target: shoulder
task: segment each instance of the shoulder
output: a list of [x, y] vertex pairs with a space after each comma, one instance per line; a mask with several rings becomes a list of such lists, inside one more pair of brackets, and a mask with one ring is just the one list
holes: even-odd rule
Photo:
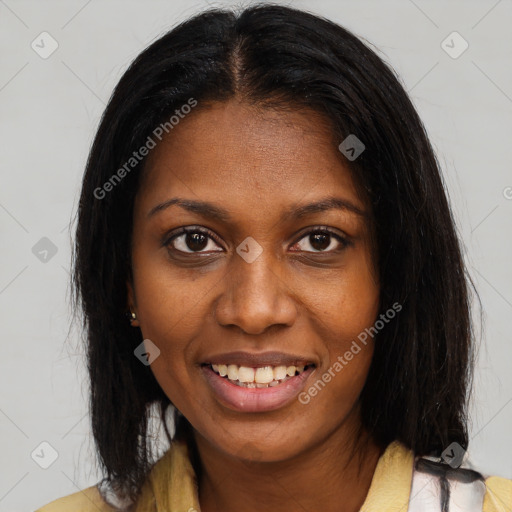
[[496, 476], [489, 476], [485, 481], [486, 489], [486, 493], [484, 497], [483, 512], [509, 512], [512, 508], [512, 480]]
[[67, 512], [71, 511], [76, 512], [116, 512], [116, 509], [108, 505], [102, 498], [96, 485], [90, 487], [75, 493], [57, 499], [43, 506], [34, 512]]

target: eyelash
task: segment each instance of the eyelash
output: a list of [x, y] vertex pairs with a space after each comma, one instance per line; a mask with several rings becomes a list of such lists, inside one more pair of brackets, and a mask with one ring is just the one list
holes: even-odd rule
[[[180, 236], [192, 233], [200, 233], [214, 240], [217, 245], [221, 245], [215, 234], [206, 228], [198, 227], [183, 227], [166, 239], [164, 244], [167, 248], [174, 240]], [[327, 234], [335, 238], [340, 244], [342, 249], [344, 249], [352, 243], [346, 238], [327, 227], [323, 226], [318, 226], [302, 234], [301, 237], [292, 245], [295, 245], [309, 235], [318, 233]], [[178, 249], [172, 248], [168, 250], [183, 254], [187, 254], [191, 255], [196, 254], [204, 254], [200, 251], [185, 252]], [[328, 254], [337, 252], [339, 249], [335, 250], [325, 251], [303, 251], [310, 254]]]

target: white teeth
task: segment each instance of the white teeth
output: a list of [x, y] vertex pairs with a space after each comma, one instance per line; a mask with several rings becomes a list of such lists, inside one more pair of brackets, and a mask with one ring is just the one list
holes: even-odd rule
[[212, 369], [221, 376], [227, 378], [240, 386], [252, 388], [258, 388], [273, 387], [283, 382], [296, 375], [297, 372], [302, 373], [305, 369], [305, 365], [295, 366], [267, 366], [255, 368], [240, 366], [233, 364], [228, 365], [220, 364], [211, 364]]
[[275, 380], [280, 380], [284, 379], [287, 375], [287, 370], [286, 366], [276, 366], [273, 371]]
[[[244, 382], [249, 383], [255, 381], [255, 372], [253, 368], [245, 367], [241, 366], [238, 370], [238, 379], [240, 382]], [[262, 382], [260, 381], [256, 379], [256, 382]]]
[[238, 366], [236, 365], [230, 365], [228, 366], [227, 367], [227, 375], [230, 380], [238, 380]]
[[255, 373], [254, 380], [257, 383], [265, 384], [270, 382], [275, 379], [274, 378], [272, 367], [268, 366], [258, 368], [257, 369]]

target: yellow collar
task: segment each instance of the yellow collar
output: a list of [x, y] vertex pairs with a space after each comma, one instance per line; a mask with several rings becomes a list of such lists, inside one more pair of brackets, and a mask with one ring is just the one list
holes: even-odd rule
[[[189, 457], [188, 447], [184, 441], [175, 441], [170, 448], [152, 469], [145, 483], [135, 512], [200, 512], [197, 483], [196, 476]], [[413, 452], [397, 441], [393, 441], [386, 449], [379, 459], [374, 474], [369, 491], [360, 512], [406, 512], [408, 507], [412, 478], [414, 458]]]

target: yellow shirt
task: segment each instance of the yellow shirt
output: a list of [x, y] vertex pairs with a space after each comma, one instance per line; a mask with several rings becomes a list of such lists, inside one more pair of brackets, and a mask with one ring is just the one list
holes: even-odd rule
[[[200, 512], [195, 474], [189, 458], [187, 446], [183, 441], [176, 441], [152, 469], [143, 487], [142, 496], [146, 505], [137, 507], [135, 512]], [[388, 446], [378, 461], [366, 499], [360, 512], [407, 512], [412, 481], [414, 458], [413, 452], [397, 441]], [[96, 486], [92, 486], [82, 491], [57, 499], [34, 512], [113, 512], [117, 510], [104, 502]], [[483, 512], [512, 512], [512, 480], [494, 476], [485, 479], [486, 489], [483, 505]]]

